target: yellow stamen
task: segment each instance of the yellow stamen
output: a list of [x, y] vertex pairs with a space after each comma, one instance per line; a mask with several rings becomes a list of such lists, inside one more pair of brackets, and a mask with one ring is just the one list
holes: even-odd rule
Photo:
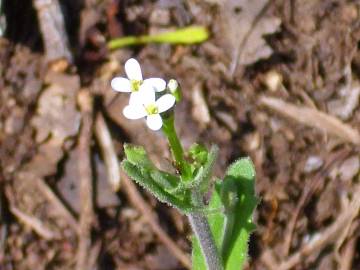
[[139, 90], [142, 83], [142, 81], [136, 80], [130, 80], [131, 87], [131, 91], [133, 92], [137, 92]]
[[151, 104], [147, 106], [146, 105], [145, 109], [148, 115], [150, 115], [157, 114], [158, 112], [158, 106], [157, 108], [156, 104]]

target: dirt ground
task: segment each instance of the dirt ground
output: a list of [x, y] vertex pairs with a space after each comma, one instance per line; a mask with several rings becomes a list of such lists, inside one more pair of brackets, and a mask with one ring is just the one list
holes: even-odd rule
[[[145, 77], [177, 78], [182, 87], [184, 99], [176, 108], [176, 125], [185, 148], [195, 142], [219, 145], [220, 149], [215, 175], [221, 178], [227, 166], [238, 157], [250, 156], [256, 167], [256, 189], [261, 201], [255, 214], [257, 229], [249, 241], [250, 253], [246, 269], [298, 269], [341, 270], [360, 269], [359, 215], [360, 203], [359, 159], [360, 87], [360, 2], [347, 0], [151, 0], [59, 0], [60, 6], [42, 1], [3, 0], [3, 16], [6, 20], [6, 30], [0, 44], [0, 270], [50, 269], [165, 269], [188, 269], [190, 260], [190, 229], [185, 216], [157, 201], [122, 174], [120, 187], [117, 193], [118, 163], [109, 161], [113, 158], [123, 159], [123, 143], [128, 142], [145, 145], [157, 166], [170, 169], [169, 154], [164, 136], [160, 133], [149, 131], [143, 121], [129, 121], [121, 113], [128, 96], [111, 91], [110, 80], [115, 76], [125, 75], [123, 65], [128, 58], [134, 57], [141, 63]], [[189, 25], [203, 25], [212, 33], [206, 42], [193, 45], [150, 44], [110, 51], [105, 43], [115, 37], [165, 32]], [[66, 29], [51, 28], [53, 6], [61, 11], [56, 15], [64, 20]]]

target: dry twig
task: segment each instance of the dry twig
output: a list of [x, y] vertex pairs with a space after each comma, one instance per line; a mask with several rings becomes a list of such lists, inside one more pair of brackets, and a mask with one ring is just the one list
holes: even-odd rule
[[58, 212], [67, 222], [76, 232], [79, 232], [79, 228], [77, 220], [74, 217], [64, 205], [61, 201], [46, 183], [43, 179], [39, 178], [36, 178], [35, 180], [38, 188], [55, 208]]
[[10, 211], [23, 223], [28, 226], [33, 230], [40, 236], [47, 240], [51, 240], [54, 239], [59, 238], [59, 236], [48, 228], [38, 219], [25, 213], [24, 213], [14, 206], [10, 206]]
[[260, 99], [260, 103], [277, 112], [301, 123], [308, 126], [317, 128], [324, 131], [329, 134], [335, 135], [344, 140], [352, 143], [358, 145], [360, 144], [360, 136], [359, 132], [343, 122], [336, 118], [318, 110], [301, 106], [297, 106], [277, 98], [262, 96]]
[[126, 193], [128, 198], [136, 209], [140, 211], [144, 217], [146, 221], [150, 226], [153, 231], [158, 237], [161, 242], [166, 245], [176, 258], [180, 261], [182, 265], [189, 269], [191, 268], [191, 264], [190, 260], [186, 254], [180, 249], [178, 247], [174, 242], [163, 230], [159, 225], [154, 215], [152, 210], [144, 200], [133, 183], [127, 176], [125, 173], [121, 173], [123, 189]]
[[92, 181], [90, 145], [92, 134], [92, 98], [89, 92], [84, 90], [79, 93], [78, 100], [82, 113], [82, 126], [78, 143], [79, 151], [79, 165], [80, 197], [81, 205], [79, 229], [79, 240], [77, 258], [77, 264], [76, 269], [81, 270], [88, 269], [88, 263], [91, 246], [91, 225], [93, 218], [93, 203], [92, 198], [93, 192]]
[[304, 189], [299, 200], [298, 200], [296, 208], [291, 217], [290, 221], [287, 226], [284, 239], [283, 252], [283, 256], [287, 256], [289, 252], [291, 245], [293, 233], [296, 225], [297, 220], [303, 208], [308, 201], [311, 197], [316, 191], [321, 189], [322, 180], [326, 176], [333, 166], [342, 161], [350, 154], [348, 150], [344, 149], [346, 150], [341, 150], [334, 154], [332, 158], [327, 162], [324, 167], [311, 181], [311, 182], [304, 186]]
[[95, 134], [101, 149], [102, 153], [105, 163], [107, 172], [108, 180], [111, 186], [114, 191], [118, 191], [120, 187], [120, 170], [119, 161], [116, 154], [109, 129], [108, 128], [104, 119], [103, 114], [99, 113], [96, 118], [95, 123]]
[[345, 244], [343, 254], [342, 252], [341, 260], [338, 260], [338, 265], [339, 263], [338, 269], [341, 270], [351, 270], [352, 268], [352, 264], [354, 257], [356, 249], [356, 245], [357, 241], [356, 237], [352, 237], [354, 238], [349, 239], [347, 243]]
[[[273, 266], [270, 268], [280, 270], [287, 270], [292, 268], [299, 263], [305, 258], [311, 254], [313, 254], [327, 245], [335, 241], [338, 237], [338, 236], [349, 223], [353, 222], [354, 218], [358, 215], [360, 208], [360, 198], [358, 195], [360, 192], [360, 185], [358, 184], [354, 190], [353, 194], [353, 198], [348, 208], [342, 210], [342, 212], [334, 222], [334, 223], [325, 229], [324, 231], [320, 232], [318, 236], [302, 246], [299, 250], [275, 267]], [[267, 253], [267, 258], [269, 255]]]

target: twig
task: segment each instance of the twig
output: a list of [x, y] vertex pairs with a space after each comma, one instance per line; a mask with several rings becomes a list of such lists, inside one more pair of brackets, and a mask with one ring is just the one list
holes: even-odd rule
[[89, 255], [88, 264], [88, 269], [94, 270], [98, 270], [97, 265], [98, 260], [100, 252], [101, 252], [102, 244], [100, 241], [97, 241], [97, 242], [93, 244], [93, 246], [90, 251]]
[[191, 269], [191, 264], [190, 260], [186, 254], [182, 250], [178, 248], [176, 244], [163, 230], [159, 225], [154, 215], [152, 210], [144, 200], [133, 183], [127, 176], [124, 172], [121, 173], [123, 190], [126, 192], [128, 198], [135, 208], [137, 208], [142, 214], [149, 225], [153, 231], [158, 237], [161, 242], [166, 246], [181, 263], [185, 267], [188, 269]]
[[72, 55], [69, 49], [67, 34], [66, 34], [63, 15], [58, 0], [33, 0], [34, 6], [37, 12], [38, 19], [42, 35], [47, 58], [50, 61], [64, 59], [71, 63], [72, 61]]
[[77, 221], [74, 217], [69, 211], [63, 204], [60, 200], [47, 184], [46, 184], [44, 180], [40, 178], [36, 178], [35, 180], [37, 185], [39, 189], [55, 208], [64, 219], [67, 220], [68, 224], [77, 232], [79, 232], [79, 226]]
[[28, 215], [24, 213], [14, 206], [10, 206], [10, 210], [21, 222], [28, 226], [33, 230], [40, 236], [47, 240], [51, 240], [59, 237], [56, 233], [52, 231], [48, 228], [38, 219], [32, 216]]
[[79, 157], [79, 164], [80, 198], [81, 203], [80, 210], [80, 227], [76, 269], [81, 270], [88, 269], [88, 263], [91, 246], [91, 225], [93, 218], [93, 203], [92, 198], [93, 192], [92, 181], [90, 144], [91, 140], [92, 132], [92, 98], [89, 92], [84, 90], [79, 93], [78, 100], [82, 113], [82, 126], [78, 143]]
[[352, 268], [352, 262], [354, 258], [356, 247], [357, 240], [356, 237], [352, 237], [354, 238], [349, 239], [347, 243], [345, 244], [343, 254], [342, 252], [341, 260], [338, 261], [339, 265], [339, 270], [351, 270]]
[[108, 180], [114, 191], [118, 191], [120, 187], [120, 170], [119, 161], [116, 154], [112, 140], [110, 132], [107, 126], [103, 116], [101, 113], [98, 113], [95, 123], [95, 134], [99, 144], [104, 160], [106, 167], [107, 172]]
[[321, 180], [325, 177], [333, 166], [340, 161], [344, 160], [349, 154], [349, 150], [341, 150], [334, 154], [334, 155], [327, 163], [324, 167], [311, 181], [311, 182], [306, 185], [305, 186], [300, 198], [289, 222], [285, 233], [283, 249], [283, 256], [287, 256], [289, 252], [292, 240], [293, 232], [295, 228], [298, 217], [303, 208], [307, 202], [316, 191], [320, 189], [321, 184]]
[[360, 191], [360, 185], [357, 185], [354, 191], [353, 199], [350, 204], [348, 208], [343, 210], [342, 214], [340, 214], [333, 224], [326, 228], [323, 232], [319, 233], [319, 237], [314, 238], [309, 242], [300, 248], [301, 249], [289, 257], [279, 265], [276, 269], [281, 270], [287, 270], [292, 268], [303, 260], [303, 258], [308, 256], [314, 253], [318, 250], [330, 243], [334, 242], [343, 229], [346, 228], [348, 223], [353, 221], [353, 220], [358, 214], [360, 207], [360, 198], [358, 195]]
[[277, 98], [262, 96], [260, 99], [260, 103], [277, 112], [281, 114], [291, 118], [303, 124], [308, 126], [317, 128], [324, 131], [329, 134], [335, 135], [344, 140], [352, 143], [358, 145], [360, 144], [360, 136], [359, 132], [355, 129], [336, 118], [318, 110], [310, 108], [297, 106]]

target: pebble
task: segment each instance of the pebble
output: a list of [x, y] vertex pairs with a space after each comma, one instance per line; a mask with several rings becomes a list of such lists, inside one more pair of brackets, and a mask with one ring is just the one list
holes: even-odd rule
[[304, 172], [307, 173], [313, 172], [320, 168], [323, 164], [324, 163], [322, 159], [318, 156], [309, 156], [307, 160], [306, 161], [304, 168]]

